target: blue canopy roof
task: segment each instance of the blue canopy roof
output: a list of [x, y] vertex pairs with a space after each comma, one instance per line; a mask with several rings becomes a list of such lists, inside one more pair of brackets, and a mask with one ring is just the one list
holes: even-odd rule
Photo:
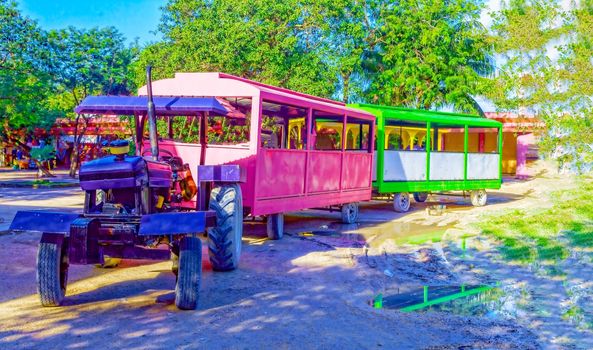
[[[75, 112], [79, 114], [118, 114], [122, 115], [147, 114], [147, 108], [148, 98], [144, 96], [88, 96], [75, 108]], [[178, 115], [185, 116], [198, 115], [202, 112], [208, 112], [212, 114], [227, 115], [229, 111], [214, 97], [154, 97], [155, 110], [157, 115]]]

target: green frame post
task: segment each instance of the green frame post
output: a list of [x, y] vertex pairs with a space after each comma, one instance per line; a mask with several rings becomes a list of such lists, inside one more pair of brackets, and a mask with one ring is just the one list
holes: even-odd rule
[[469, 127], [466, 123], [466, 125], [464, 125], [464, 178], [463, 182], [465, 187], [467, 184], [468, 162], [469, 142]]
[[503, 148], [503, 126], [501, 125], [498, 130], [499, 130], [498, 141], [498, 145], [499, 163], [499, 177], [502, 181], [502, 168]]
[[385, 134], [384, 130], [385, 120], [380, 112], [377, 117], [377, 123], [376, 121], [377, 129], [377, 152], [376, 169], [377, 167], [376, 176], [376, 187], [380, 189], [383, 188], [384, 178], [384, 163], [385, 141]]
[[429, 121], [427, 122], [426, 139], [425, 146], [427, 155], [426, 166], [426, 181], [427, 185], [429, 184], [430, 180], [430, 166], [431, 146], [431, 137], [430, 133], [431, 127], [431, 122]]

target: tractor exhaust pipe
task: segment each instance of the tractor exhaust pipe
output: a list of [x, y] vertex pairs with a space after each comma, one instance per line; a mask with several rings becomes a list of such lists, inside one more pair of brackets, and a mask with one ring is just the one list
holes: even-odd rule
[[152, 83], [151, 74], [152, 66], [148, 65], [146, 68], [147, 88], [148, 101], [147, 106], [147, 114], [149, 126], [149, 134], [151, 151], [152, 159], [157, 161], [159, 157], [159, 151], [157, 134], [156, 117], [155, 108], [153, 100], [152, 91]]

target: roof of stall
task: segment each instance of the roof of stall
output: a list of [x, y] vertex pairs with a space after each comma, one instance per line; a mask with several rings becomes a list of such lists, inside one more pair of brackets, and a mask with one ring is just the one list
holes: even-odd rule
[[408, 121], [429, 122], [455, 126], [460, 126], [464, 125], [480, 127], [501, 127], [503, 124], [495, 120], [480, 117], [476, 115], [454, 113], [446, 112], [422, 110], [399, 107], [395, 107], [367, 104], [352, 104], [351, 107], [363, 109], [373, 114], [378, 117], [383, 117], [389, 119], [401, 120]]
[[[75, 112], [79, 114], [106, 114], [123, 115], [146, 114], [148, 100], [147, 96], [88, 96], [75, 108]], [[153, 99], [155, 106], [156, 115], [197, 115], [203, 112], [207, 112], [220, 115], [225, 115], [229, 112], [215, 97], [161, 97], [155, 96]]]

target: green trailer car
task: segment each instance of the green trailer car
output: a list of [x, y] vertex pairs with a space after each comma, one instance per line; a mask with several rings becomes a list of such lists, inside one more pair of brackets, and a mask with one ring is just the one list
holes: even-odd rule
[[[372, 113], [377, 117], [376, 148], [374, 160], [373, 186], [378, 196], [393, 195], [393, 206], [395, 211], [406, 212], [410, 207], [410, 192], [417, 202], [425, 202], [429, 193], [457, 191], [469, 192], [471, 201], [474, 206], [486, 205], [487, 197], [486, 189], [499, 189], [502, 181], [502, 123], [477, 116], [365, 104], [355, 104], [350, 107], [362, 109]], [[354, 140], [363, 135], [356, 135], [356, 130], [349, 130], [345, 138]]]

